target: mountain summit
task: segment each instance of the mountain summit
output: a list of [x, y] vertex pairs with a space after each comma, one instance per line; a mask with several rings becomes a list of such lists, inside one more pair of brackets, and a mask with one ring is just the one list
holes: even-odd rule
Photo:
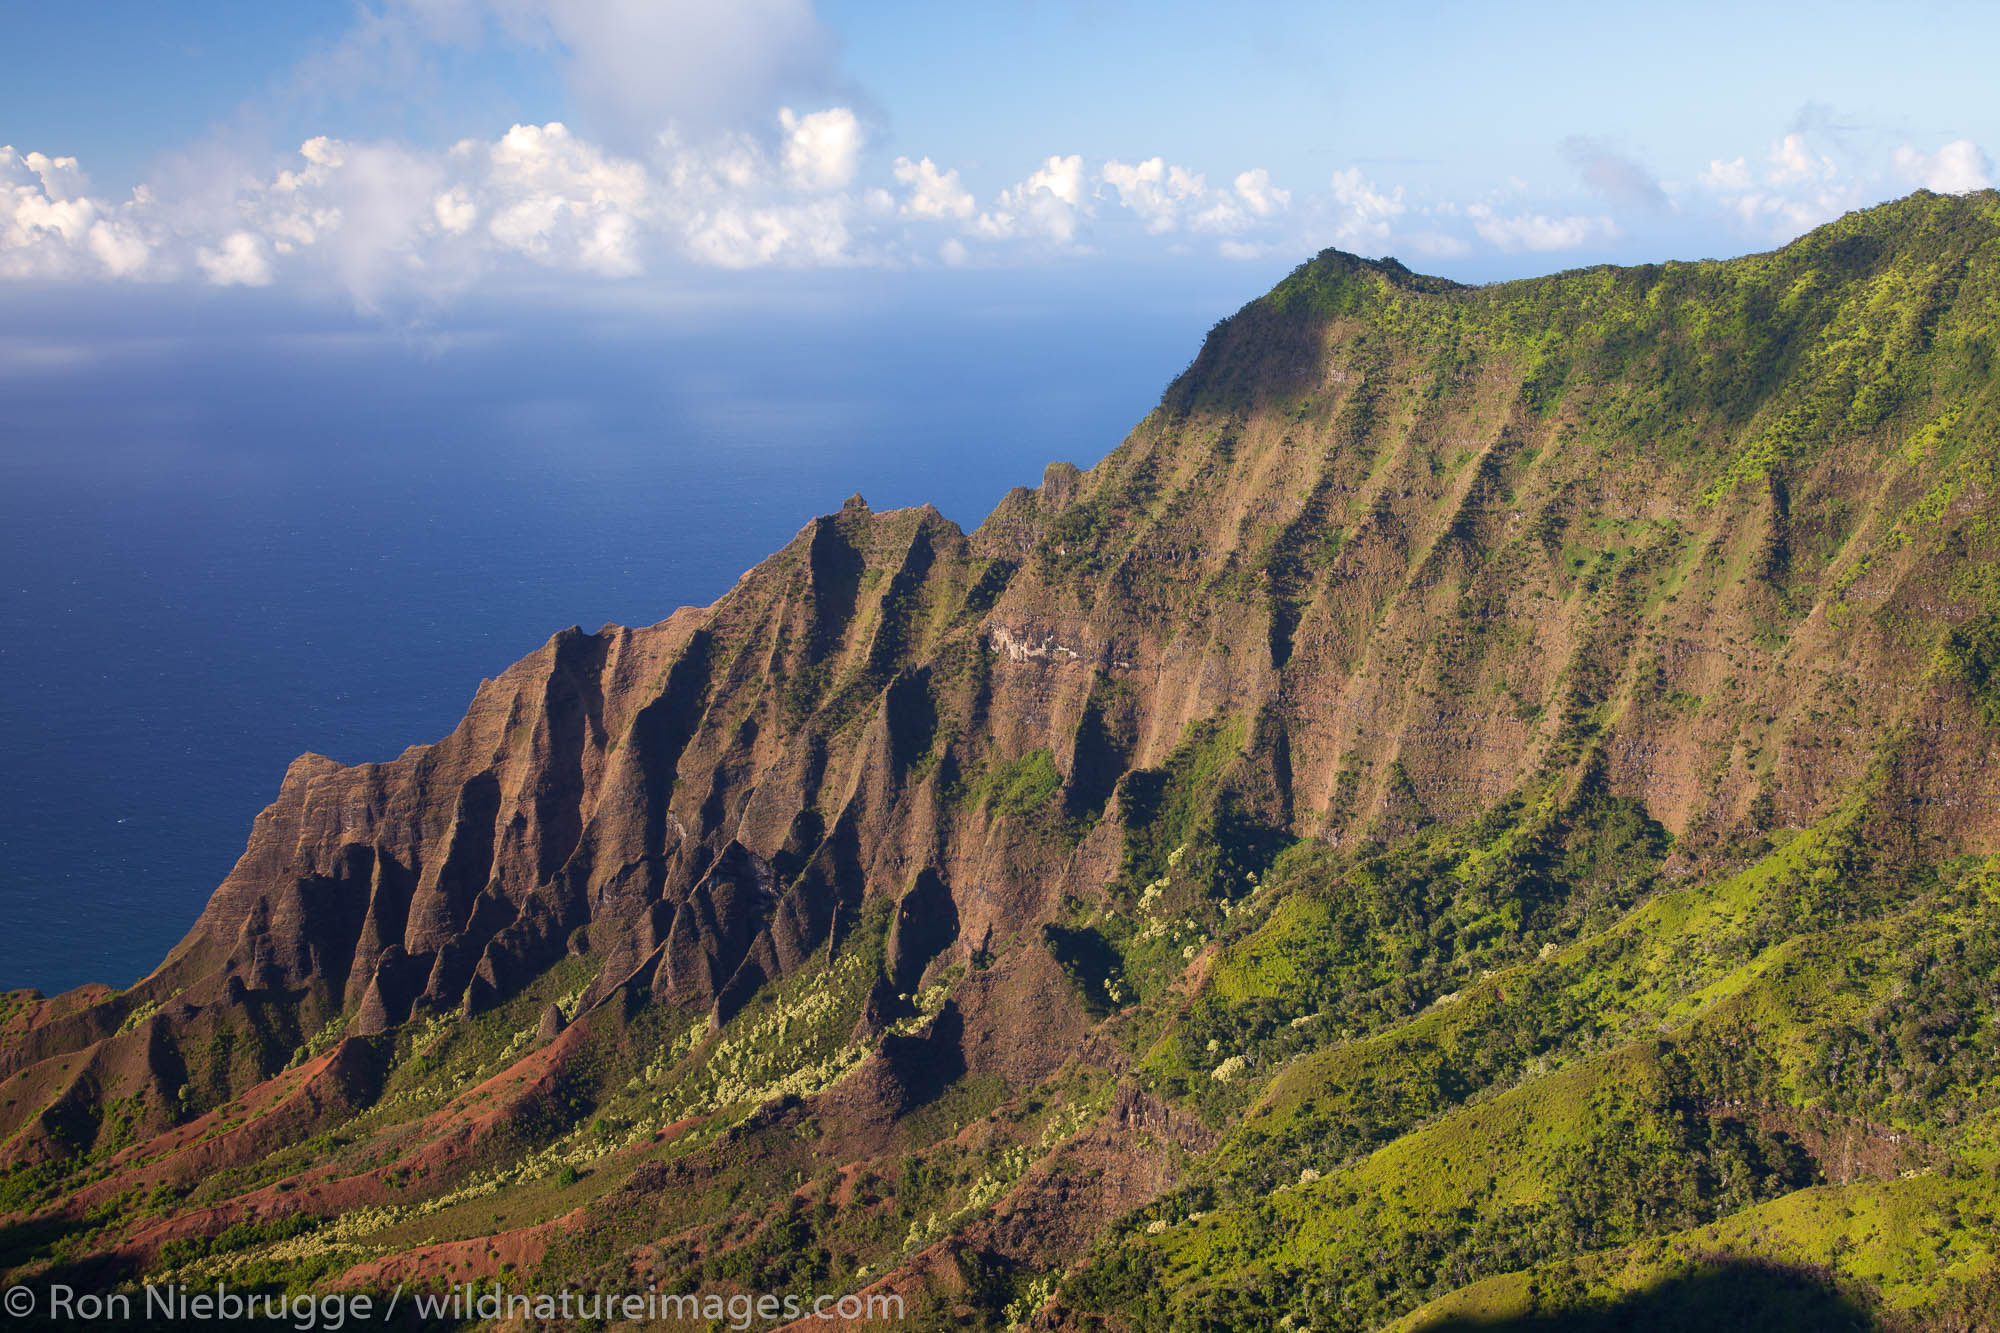
[[1, 1199], [14, 1281], [218, 1280], [320, 1289], [539, 1275], [551, 1287], [896, 1294], [911, 1326], [1139, 1329], [1461, 1327], [1474, 1320], [1756, 1318], [1970, 1327], [2000, 1299], [2000, 945], [2000, 195], [1913, 197], [1841, 219], [1772, 254], [1465, 286], [1328, 250], [1216, 328], [1155, 410], [1095, 469], [1055, 465], [966, 534], [930, 508], [875, 513], [856, 495], [704, 607], [642, 629], [568, 630], [479, 690], [451, 735], [377, 765], [299, 758], [200, 919], [157, 971], [128, 990], [10, 995], [0, 1030]]

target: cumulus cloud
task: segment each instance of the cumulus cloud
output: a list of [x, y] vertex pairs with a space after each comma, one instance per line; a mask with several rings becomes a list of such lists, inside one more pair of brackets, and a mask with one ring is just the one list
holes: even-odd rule
[[[515, 125], [494, 139], [468, 139], [440, 152], [317, 136], [259, 174], [220, 158], [196, 160], [182, 174], [193, 201], [164, 206], [143, 191], [118, 208], [88, 195], [77, 163], [7, 151], [0, 221], [0, 271], [17, 276], [187, 276], [221, 286], [262, 286], [281, 281], [335, 282], [364, 310], [379, 309], [397, 295], [436, 301], [512, 266], [619, 279], [680, 264], [736, 269], [770, 266], [1016, 262], [1037, 254], [1160, 245], [1187, 250], [1179, 236], [1211, 236], [1223, 258], [1304, 253], [1326, 243], [1382, 255], [1398, 242], [1423, 255], [1463, 254], [1464, 241], [1431, 224], [1398, 231], [1411, 207], [1401, 187], [1378, 184], [1356, 167], [1333, 174], [1325, 190], [1298, 198], [1262, 167], [1236, 172], [1224, 186], [1162, 156], [1090, 163], [1080, 154], [1052, 154], [983, 205], [957, 169], [929, 156], [897, 156], [880, 184], [864, 179], [865, 130], [851, 107], [776, 111], [768, 133], [736, 129], [697, 136], [669, 128], [642, 157], [619, 154], [557, 122]], [[1479, 215], [1480, 235], [1508, 249], [1558, 249], [1611, 233], [1604, 220]]]
[[61, 248], [74, 246], [83, 240], [98, 215], [97, 204], [86, 198], [72, 198], [69, 187], [79, 176], [74, 158], [51, 158], [34, 151], [22, 157], [10, 146], [0, 150], [0, 167], [8, 171], [5, 245], [12, 251], [48, 244]]
[[[1184, 230], [1231, 237], [1279, 215], [1293, 203], [1290, 191], [1275, 185], [1264, 167], [1239, 172], [1226, 189], [1210, 185], [1202, 172], [1157, 157], [1131, 163], [1112, 158], [1097, 170], [1088, 198], [1108, 203], [1117, 214], [1135, 221], [1149, 236], [1163, 236]], [[1045, 189], [1060, 185], [1057, 196], [1071, 203], [1082, 190], [1082, 158], [1052, 158], [1037, 175]], [[1224, 242], [1224, 256], [1240, 256], [1250, 242]], [[1016, 205], [1016, 195], [1002, 197], [1004, 208]], [[1059, 161], [1062, 175], [1050, 179]]]
[[[192, 243], [220, 255], [217, 228], [241, 226], [264, 239], [280, 274], [309, 260], [334, 268], [362, 300], [396, 280], [445, 287], [505, 257], [613, 276], [643, 270], [661, 254], [712, 265], [972, 261], [1011, 244], [1031, 251], [1081, 249], [1086, 229], [1102, 223], [1107, 240], [1187, 231], [1271, 242], [1292, 195], [1261, 169], [1241, 172], [1224, 188], [1163, 157], [1087, 164], [1080, 154], [1050, 155], [1019, 182], [990, 195], [968, 184], [949, 160], [914, 153], [896, 158], [888, 181], [862, 181], [867, 136], [838, 60], [838, 42], [805, 0], [461, 0], [371, 0], [342, 44], [299, 70], [293, 90], [352, 97], [356, 89], [422, 85], [440, 48], [512, 47], [547, 56], [577, 105], [576, 126], [520, 126], [497, 144], [462, 145], [443, 157], [412, 152], [397, 160], [391, 145], [340, 144], [341, 162], [297, 165], [290, 191], [267, 177], [227, 187], [209, 183], [198, 223], [183, 209], [182, 228], [203, 233]], [[530, 180], [515, 152], [563, 162], [552, 176]], [[919, 222], [958, 232], [942, 241], [896, 232]], [[614, 163], [638, 174], [602, 182]]]
[[89, 252], [102, 266], [106, 275], [117, 278], [129, 278], [143, 275], [151, 266], [153, 254], [152, 245], [138, 225], [129, 218], [101, 218], [92, 224], [86, 238]]
[[1084, 213], [1084, 167], [1082, 155], [1050, 155], [1034, 173], [1016, 185], [1002, 192], [993, 209], [980, 214], [976, 228], [984, 236], [999, 239], [1020, 237], [1046, 241], [1062, 247], [1075, 241], [1080, 216]]
[[1905, 180], [1940, 193], [1962, 193], [1989, 188], [1993, 185], [1992, 163], [1985, 153], [1970, 140], [1960, 139], [1946, 144], [1935, 153], [1925, 153], [1908, 144], [1897, 147], [1893, 157], [1893, 164], [1897, 174]]
[[479, 208], [463, 186], [456, 186], [437, 194], [432, 202], [433, 214], [441, 230], [447, 235], [460, 236], [470, 231], [479, 219]]
[[854, 112], [846, 107], [835, 107], [801, 116], [784, 107], [779, 114], [786, 137], [783, 161], [788, 180], [803, 189], [822, 191], [842, 189], [853, 181], [863, 140], [860, 124]]
[[1659, 212], [1669, 211], [1672, 205], [1662, 186], [1642, 165], [1621, 153], [1605, 141], [1581, 136], [1571, 136], [1562, 143], [1563, 156], [1584, 186], [1616, 206], [1638, 208]]
[[1358, 167], [1334, 172], [1330, 182], [1331, 197], [1336, 209], [1333, 231], [1336, 245], [1352, 250], [1364, 250], [1377, 254], [1384, 253], [1390, 242], [1393, 223], [1407, 211], [1401, 187], [1385, 192], [1365, 177]]
[[1074, 208], [1082, 196], [1083, 160], [1080, 155], [1058, 156], [1051, 155], [1040, 169], [1023, 182], [1019, 192], [1031, 196], [1036, 193], [1044, 193]]
[[[1196, 223], [1230, 235], [1217, 246], [1223, 258], [1243, 260], [1302, 254], [1330, 246], [1377, 257], [1401, 246], [1441, 254], [1448, 247], [1428, 244], [1438, 238], [1427, 230], [1411, 233], [1402, 230], [1401, 221], [1412, 209], [1401, 186], [1383, 187], [1356, 166], [1332, 173], [1326, 190], [1295, 199], [1292, 192], [1275, 186], [1268, 171], [1257, 169], [1238, 174], [1228, 195], [1218, 197]], [[1462, 245], [1450, 253], [1463, 253]]]
[[[194, 202], [163, 204], [144, 190], [119, 207], [83, 194], [75, 162], [0, 149], [0, 274], [18, 277], [192, 276], [220, 286], [264, 286], [291, 274], [332, 280], [348, 289], [359, 308], [374, 309], [394, 290], [440, 297], [510, 263], [613, 278], [637, 274], [664, 260], [737, 268], [766, 264], [826, 265], [882, 257], [861, 253], [852, 224], [868, 207], [850, 192], [863, 136], [852, 109], [837, 107], [808, 113], [780, 112], [775, 144], [750, 131], [718, 134], [699, 142], [664, 135], [649, 163], [614, 153], [557, 123], [516, 125], [495, 139], [467, 139], [440, 153], [316, 136], [270, 172], [250, 175], [231, 164], [193, 177]], [[938, 206], [960, 219], [972, 213], [970, 194], [949, 192], [957, 176], [930, 168]]]
[[1576, 249], [1588, 244], [1613, 240], [1621, 233], [1609, 217], [1573, 215], [1554, 217], [1538, 213], [1502, 215], [1486, 205], [1477, 203], [1466, 210], [1479, 237], [1504, 251], [1550, 252]]
[[19, 278], [89, 277], [142, 277], [154, 272], [154, 240], [142, 216], [152, 201], [142, 188], [121, 206], [88, 196], [87, 184], [76, 158], [50, 157], [39, 152], [18, 153], [12, 146], [0, 146], [0, 275]]
[[238, 285], [255, 287], [269, 285], [273, 279], [268, 243], [261, 236], [240, 230], [225, 236], [216, 248], [201, 247], [196, 250], [196, 261], [211, 283], [222, 286]]
[[687, 252], [699, 262], [727, 269], [744, 269], [779, 264], [835, 266], [854, 262], [846, 214], [837, 201], [819, 201], [799, 207], [748, 206], [730, 201], [698, 213], [686, 231]]
[[470, 162], [488, 200], [486, 230], [500, 246], [541, 263], [608, 275], [626, 275], [641, 269], [635, 246], [640, 224], [651, 209], [651, 184], [646, 170], [636, 162], [615, 158], [573, 136], [561, 122], [539, 127], [516, 125], [497, 144], [461, 143], [453, 154]]
[[1856, 176], [1844, 175], [1834, 158], [1815, 149], [1805, 134], [1796, 130], [1773, 142], [1760, 168], [1753, 168], [1744, 156], [1729, 160], [1713, 159], [1698, 179], [1701, 186], [1715, 194], [1724, 210], [1751, 233], [1774, 240], [1788, 240], [1859, 205], [1866, 197], [1864, 182]]
[[1106, 162], [1100, 172], [1102, 181], [1116, 192], [1118, 203], [1141, 219], [1148, 231], [1157, 234], [1174, 230], [1180, 225], [1182, 212], [1189, 203], [1203, 199], [1208, 193], [1204, 177], [1181, 166], [1168, 166], [1163, 158], [1157, 156], [1136, 164], [1127, 164], [1114, 159]]
[[1256, 168], [1241, 173], [1234, 178], [1233, 187], [1237, 196], [1254, 216], [1261, 218], [1271, 217], [1288, 209], [1291, 202], [1291, 192], [1274, 186], [1269, 170]]
[[281, 170], [268, 184], [239, 194], [238, 213], [266, 239], [277, 259], [307, 255], [326, 267], [364, 309], [376, 308], [390, 289], [412, 281], [428, 287], [445, 280], [439, 273], [452, 267], [431, 242], [449, 233], [446, 222], [463, 220], [438, 213], [437, 198], [453, 193], [446, 186], [451, 162], [392, 144], [349, 143], [320, 136], [300, 146], [301, 168]]
[[[1523, 200], [1524, 183], [1472, 205], [1416, 197], [1354, 165], [1331, 174], [1321, 189], [1294, 193], [1262, 167], [1237, 171], [1220, 184], [1164, 155], [1090, 161], [1080, 154], [1049, 154], [1012, 185], [985, 194], [944, 158], [909, 154], [870, 166], [866, 125], [851, 106], [774, 109], [765, 125], [698, 133], [673, 125], [637, 154], [620, 153], [560, 122], [520, 125], [440, 151], [316, 136], [255, 172], [223, 154], [186, 158], [166, 200], [143, 188], [120, 204], [95, 196], [76, 160], [0, 148], [0, 275], [18, 278], [189, 279], [220, 285], [337, 284], [365, 311], [405, 298], [435, 302], [495, 275], [542, 270], [616, 280], [686, 265], [726, 268], [1017, 263], [1061, 253], [1191, 253], [1200, 237], [1225, 259], [1301, 255], [1329, 244], [1358, 253], [1440, 259], [1482, 251], [1541, 255], [1604, 246], [1624, 236], [1612, 215]], [[1711, 210], [1758, 234], [1785, 239], [1858, 204], [1889, 167], [1864, 177], [1796, 131], [1775, 140], [1761, 157], [1712, 158], [1698, 179]], [[1972, 142], [1958, 139], [1928, 153], [1907, 144], [1893, 155], [1893, 175], [1934, 189], [1967, 190], [1990, 183], [1992, 163]], [[1648, 208], [1668, 191], [1635, 164], [1589, 139], [1565, 145], [1576, 174], [1602, 197]], [[1688, 186], [1666, 208], [1681, 217], [1703, 197]]]
[[[1230, 237], [1218, 243], [1218, 253], [1231, 260], [1260, 257], [1290, 242], [1280, 239], [1281, 229], [1274, 224], [1291, 206], [1292, 193], [1275, 185], [1267, 169], [1257, 168], [1237, 174], [1228, 190], [1208, 190], [1202, 176], [1190, 175], [1193, 191], [1184, 203], [1189, 212], [1188, 225], [1194, 231]], [[1250, 230], [1265, 233], [1262, 240], [1237, 239]]]
[[907, 193], [900, 206], [901, 211], [910, 216], [935, 219], [968, 219], [977, 209], [973, 195], [963, 187], [956, 169], [941, 171], [928, 156], [913, 163], [908, 157], [898, 157], [893, 168], [894, 179], [906, 187]]
[[1699, 177], [1700, 183], [1708, 188], [1720, 191], [1735, 190], [1746, 190], [1752, 188], [1754, 180], [1744, 158], [1740, 156], [1728, 162], [1718, 159], [1712, 159], [1708, 167]]
[[1769, 156], [1770, 167], [1766, 179], [1773, 184], [1785, 184], [1831, 179], [1838, 172], [1832, 157], [1812, 152], [1802, 134], [1795, 132], [1786, 135], [1772, 146]]
[[[670, 252], [699, 264], [736, 269], [766, 266], [825, 266], [881, 261], [885, 256], [861, 249], [854, 228], [859, 216], [879, 209], [882, 192], [872, 189], [859, 198], [828, 183], [835, 176], [852, 177], [860, 140], [858, 122], [842, 107], [843, 114], [824, 117], [819, 123], [831, 132], [807, 132], [806, 141], [817, 146], [800, 151], [800, 136], [793, 134], [777, 161], [766, 154], [755, 134], [730, 134], [699, 142], [663, 139], [663, 166], [648, 208], [637, 215]], [[812, 117], [794, 117], [794, 123], [804, 129]]]
[[[1081, 154], [1049, 154], [1006, 188], [977, 187], [947, 158], [914, 154], [871, 160], [866, 124], [851, 106], [774, 109], [763, 125], [698, 132], [670, 125], [637, 154], [622, 153], [559, 122], [523, 124], [438, 151], [317, 136], [253, 171], [224, 154], [188, 157], [162, 198], [143, 188], [119, 204], [93, 194], [78, 161], [0, 148], [0, 275], [24, 279], [187, 279], [226, 286], [339, 285], [362, 310], [445, 299], [474, 283], [540, 270], [615, 280], [689, 265], [724, 268], [1022, 263], [1057, 254], [1194, 253], [1197, 238], [1223, 258], [1298, 256], [1329, 244], [1366, 254], [1454, 259], [1475, 251], [1538, 254], [1602, 247], [1623, 237], [1617, 221], [1595, 209], [1523, 200], [1524, 185], [1467, 206], [1416, 196], [1355, 166], [1332, 173], [1321, 188], [1294, 193], [1263, 167], [1237, 171], [1218, 182], [1164, 155], [1088, 160]], [[1866, 178], [1797, 131], [1777, 139], [1761, 157], [1712, 158], [1695, 187], [1682, 187], [1667, 210], [1686, 218], [1698, 202], [1760, 234], [1792, 235], [1855, 205], [1888, 168]], [[1937, 189], [1966, 190], [1991, 182], [1991, 162], [1971, 141], [1956, 140], [1928, 153], [1908, 144], [1892, 158], [1896, 176]], [[1667, 197], [1665, 186], [1598, 142], [1578, 139], [1565, 147], [1578, 176], [1598, 194], [1642, 208]]]

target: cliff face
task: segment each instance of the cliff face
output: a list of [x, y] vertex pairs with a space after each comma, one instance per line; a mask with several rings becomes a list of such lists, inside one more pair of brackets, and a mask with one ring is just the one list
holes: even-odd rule
[[[823, 991], [830, 1078], [784, 1074], [750, 1128], [796, 1120], [857, 1161], [921, 1146], [909, 1117], [968, 1086], [1004, 1100], [1085, 1068], [1122, 1082], [1110, 1115], [1170, 1149], [1122, 1157], [1117, 1134], [1065, 1142], [1108, 1183], [1088, 1200], [1029, 1177], [966, 1246], [1018, 1268], [1055, 1268], [1081, 1254], [1100, 1223], [1158, 1196], [1241, 1108], [1178, 1109], [1153, 1044], [1199, 996], [1264, 889], [1311, 848], [1331, 864], [1497, 818], [1546, 851], [1534, 899], [1493, 906], [1492, 941], [1423, 954], [1440, 984], [1600, 927], [1659, 882], [1717, 883], [1793, 834], [1841, 822], [1875, 868], [1934, 866], [2000, 851], [2000, 622], [1993, 361], [2000, 320], [2000, 203], [1917, 198], [1843, 220], [1769, 256], [1587, 272], [1473, 289], [1328, 251], [1214, 331], [1160, 406], [1096, 469], [1056, 466], [967, 535], [929, 508], [874, 514], [858, 499], [812, 524], [716, 603], [638, 630], [566, 631], [480, 690], [450, 736], [379, 765], [298, 759], [199, 921], [156, 973], [127, 992], [19, 1001], [7, 1020], [0, 1121], [13, 1160], [50, 1169], [90, 1152], [173, 1158], [141, 1144], [336, 1058], [339, 1089], [300, 1123], [338, 1124], [410, 1059], [411, 1032], [534, 1006], [536, 1055], [555, 1081], [575, 1050], [704, 1060]], [[1650, 830], [1658, 865], [1622, 899], [1605, 873], [1558, 870], [1616, 817]], [[722, 1114], [748, 1091], [712, 1062], [677, 1094], [684, 1121]], [[899, 1281], [936, 1292], [971, 1280], [921, 1246]], [[1188, 1072], [1229, 1084], [1214, 1046]], [[724, 1171], [676, 1157], [658, 1173]]]
[[[1945, 457], [1971, 428], [1949, 383], [1912, 382], [1906, 362], [1945, 338], [1976, 233], [1909, 276], [1863, 227], [1759, 263], [1594, 273], [1549, 281], [1547, 327], [1522, 328], [1517, 302], [1330, 255], [1218, 330], [1163, 407], [1091, 475], [1057, 467], [1040, 491], [1016, 493], [969, 539], [932, 511], [874, 516], [858, 503], [813, 525], [716, 605], [640, 631], [568, 632], [479, 692], [463, 724], [445, 741], [360, 769], [300, 759], [233, 872], [155, 987], [233, 974], [253, 991], [324, 987], [329, 1008], [365, 1007], [376, 1030], [423, 1008], [480, 1007], [515, 990], [594, 922], [611, 982], [648, 965], [658, 994], [703, 1003], [791, 968], [866, 898], [901, 894], [927, 868], [964, 902], [958, 937], [1050, 915], [1050, 864], [992, 855], [990, 820], [957, 818], [941, 795], [969, 769], [1048, 749], [1072, 809], [1101, 809], [1126, 771], [1158, 766], [1196, 721], [1238, 715], [1255, 723], [1274, 825], [1335, 840], [1376, 820], [1464, 819], [1519, 788], [1561, 742], [1591, 747], [1609, 782], [1677, 834], [1725, 835], [1765, 801], [1764, 824], [1807, 826], [1845, 799], [1890, 737], [1911, 733], [1895, 773], [1919, 837], [1986, 838], [2000, 797], [1961, 681], [1926, 672], [1942, 631], [1980, 616], [1953, 541], [1913, 541], [1919, 501], [1943, 501], [1936, 525], [1988, 511], [1981, 483], [1959, 481]], [[1818, 291], [1827, 263], [1859, 268], [1844, 297]], [[1933, 381], [1978, 375], [1935, 352]], [[1775, 328], [1700, 325], [1744, 319], [1761, 305]]]

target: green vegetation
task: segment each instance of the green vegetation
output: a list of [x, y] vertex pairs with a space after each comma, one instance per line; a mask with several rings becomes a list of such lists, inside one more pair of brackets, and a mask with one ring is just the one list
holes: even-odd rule
[[1939, 653], [1939, 666], [1962, 681], [1977, 702], [1983, 716], [1990, 725], [2000, 726], [2000, 617], [1989, 617], [1978, 623], [1953, 629], [1942, 641]]
[[1061, 785], [1061, 778], [1056, 769], [1052, 753], [1046, 749], [1037, 749], [993, 770], [970, 794], [969, 800], [990, 813], [1020, 819], [1033, 814], [1053, 800]]

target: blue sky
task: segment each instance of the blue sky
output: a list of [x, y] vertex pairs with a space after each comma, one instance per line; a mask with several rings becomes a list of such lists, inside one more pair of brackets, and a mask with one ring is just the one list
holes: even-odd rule
[[370, 4], [6, 4], [13, 53], [0, 111], [0, 275], [22, 283], [276, 287], [394, 322], [485, 292], [575, 286], [726, 291], [742, 272], [1153, 264], [1247, 268], [1246, 291], [1326, 244], [1476, 281], [1596, 262], [1732, 254], [1771, 246], [1846, 210], [1924, 187], [1957, 190], [1991, 185], [2000, 108], [1988, 91], [2000, 11], [1976, 5], [1605, 6], [1049, 4], [986, 6], [807, 0], [377, 0]]

